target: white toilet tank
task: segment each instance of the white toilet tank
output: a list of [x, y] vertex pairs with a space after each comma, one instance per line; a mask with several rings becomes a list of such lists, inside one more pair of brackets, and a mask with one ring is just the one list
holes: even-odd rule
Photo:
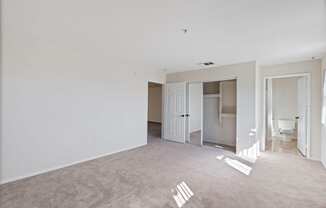
[[278, 128], [281, 130], [291, 130], [289, 131], [293, 130], [294, 132], [295, 126], [295, 120], [285, 119], [279, 119], [278, 122]]
[[279, 119], [278, 121], [278, 125], [279, 133], [282, 135], [282, 139], [285, 141], [290, 141], [295, 138], [295, 126], [296, 122], [295, 120], [287, 119]]

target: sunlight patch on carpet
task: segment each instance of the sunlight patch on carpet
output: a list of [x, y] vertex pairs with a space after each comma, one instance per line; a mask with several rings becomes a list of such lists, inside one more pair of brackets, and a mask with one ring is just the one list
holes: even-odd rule
[[225, 158], [224, 160], [226, 164], [227, 164], [233, 168], [244, 174], [248, 176], [249, 174], [250, 176], [250, 173], [252, 169], [252, 168], [245, 164], [237, 160], [228, 158]]
[[187, 184], [184, 181], [180, 183], [175, 188], [171, 190], [173, 194], [173, 198], [175, 201], [178, 207], [181, 208], [194, 194]]

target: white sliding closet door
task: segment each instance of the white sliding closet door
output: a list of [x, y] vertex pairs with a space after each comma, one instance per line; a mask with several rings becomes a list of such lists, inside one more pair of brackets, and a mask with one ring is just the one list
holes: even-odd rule
[[185, 143], [186, 129], [186, 91], [186, 83], [182, 82], [183, 83], [167, 83], [165, 86], [165, 116], [164, 123], [165, 121], [164, 130], [164, 138], [171, 141]]

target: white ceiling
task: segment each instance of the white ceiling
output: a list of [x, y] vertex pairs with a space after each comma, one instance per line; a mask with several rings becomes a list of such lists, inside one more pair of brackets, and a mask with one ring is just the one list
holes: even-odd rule
[[[255, 60], [262, 64], [282, 63], [307, 59], [313, 56], [319, 56], [326, 51], [326, 5], [325, 0], [109, 0], [92, 1], [92, 6], [88, 6], [89, 1], [78, 1], [79, 6], [74, 7], [83, 14], [80, 21], [87, 21], [90, 26], [81, 34], [88, 36], [89, 44], [97, 44], [107, 55], [116, 60], [121, 60], [132, 63], [146, 63], [154, 69], [165, 69], [169, 72], [191, 70], [199, 68], [198, 62], [212, 61], [218, 65], [231, 64]], [[186, 28], [190, 31], [185, 35], [181, 28]]]

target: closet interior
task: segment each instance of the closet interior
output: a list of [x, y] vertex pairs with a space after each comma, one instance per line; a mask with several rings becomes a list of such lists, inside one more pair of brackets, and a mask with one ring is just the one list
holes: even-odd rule
[[236, 104], [237, 106], [236, 97], [236, 80], [229, 80], [225, 81], [205, 82], [203, 84], [203, 144], [206, 145], [216, 146], [222, 148], [226, 148], [235, 152], [236, 144]]

